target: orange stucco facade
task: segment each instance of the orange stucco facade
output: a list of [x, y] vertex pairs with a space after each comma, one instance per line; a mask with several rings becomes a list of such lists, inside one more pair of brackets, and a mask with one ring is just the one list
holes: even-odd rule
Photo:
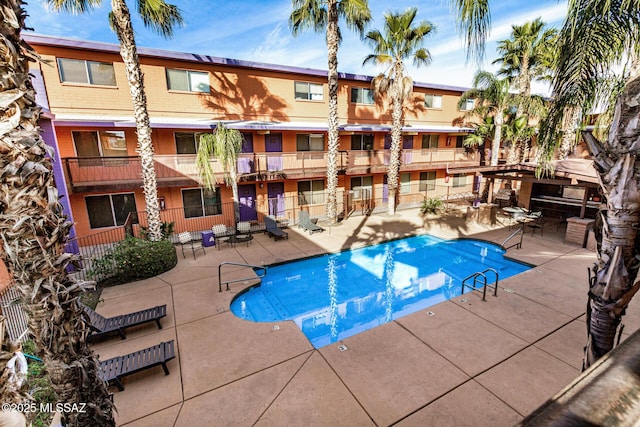
[[[186, 190], [200, 188], [194, 173], [193, 153], [179, 153], [178, 138], [185, 133], [211, 132], [218, 122], [239, 130], [252, 141], [252, 150], [241, 153], [242, 161], [251, 169], [240, 170], [240, 185], [256, 207], [267, 206], [274, 197], [286, 200], [286, 209], [309, 209], [317, 216], [324, 215], [324, 207], [319, 198], [302, 202], [301, 194], [319, 181], [326, 186], [326, 163], [328, 94], [326, 72], [275, 65], [249, 63], [227, 59], [140, 48], [139, 52], [144, 78], [158, 177], [158, 194], [166, 211], [184, 209]], [[91, 224], [88, 197], [134, 193], [136, 211], [144, 211], [144, 204], [136, 148], [136, 133], [131, 100], [123, 62], [115, 45], [67, 40], [31, 35], [27, 39], [47, 64], [33, 64], [43, 81], [61, 158], [77, 235], [84, 236], [103, 231], [110, 226]], [[461, 147], [459, 137], [469, 131], [454, 124], [463, 114], [456, 106], [464, 89], [416, 83], [412, 99], [406, 103], [399, 203], [413, 202], [428, 196], [469, 189], [472, 180], [459, 180], [455, 190], [447, 178], [447, 166], [452, 165], [472, 166], [479, 164], [479, 155]], [[385, 138], [389, 138], [391, 121], [389, 106], [384, 99], [376, 99], [373, 104], [355, 102], [351, 97], [353, 88], [366, 92], [370, 87], [370, 77], [340, 75], [338, 101], [341, 160], [339, 182], [341, 202], [351, 203], [349, 193], [356, 185], [365, 188], [372, 203], [379, 206], [384, 202], [389, 149], [385, 149]], [[112, 67], [115, 85], [105, 85], [65, 80], [60, 72], [60, 60], [77, 60], [76, 64], [106, 64], [108, 70]], [[168, 83], [167, 70], [173, 70], [182, 76], [207, 76], [207, 92], [172, 90]], [[73, 139], [80, 135], [97, 135], [95, 153], [101, 158], [92, 160], [80, 151], [81, 143]], [[219, 198], [225, 211], [230, 209], [231, 189], [222, 183], [224, 170], [213, 161], [220, 185]], [[218, 212], [214, 215], [202, 214], [196, 227], [210, 227], [206, 223], [233, 222], [230, 212]], [[102, 140], [103, 134], [115, 131], [126, 143], [115, 141], [118, 158], [105, 152], [109, 139]], [[316, 99], [301, 99], [296, 93], [297, 84], [307, 87]], [[438, 108], [427, 108], [424, 96], [436, 96], [439, 101]], [[190, 228], [186, 210], [177, 228]], [[315, 137], [321, 139], [323, 147], [310, 148]], [[359, 141], [371, 139], [374, 144], [358, 146]], [[291, 211], [281, 215], [291, 218]]]

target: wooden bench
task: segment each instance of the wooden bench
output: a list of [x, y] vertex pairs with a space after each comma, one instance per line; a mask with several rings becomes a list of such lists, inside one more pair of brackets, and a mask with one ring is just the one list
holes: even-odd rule
[[125, 376], [130, 375], [156, 366], [161, 365], [164, 371], [165, 375], [170, 375], [166, 363], [175, 358], [174, 345], [174, 340], [166, 342], [161, 342], [160, 344], [125, 355], [116, 357], [100, 362], [100, 378], [108, 384], [115, 384], [120, 391], [125, 390], [121, 380]]
[[150, 308], [130, 313], [107, 318], [104, 317], [82, 303], [83, 309], [90, 319], [90, 328], [89, 339], [114, 332], [118, 333], [122, 340], [126, 338], [124, 331], [125, 328], [131, 327], [146, 323], [155, 321], [159, 329], [162, 329], [160, 319], [166, 316], [166, 305], [157, 306]]

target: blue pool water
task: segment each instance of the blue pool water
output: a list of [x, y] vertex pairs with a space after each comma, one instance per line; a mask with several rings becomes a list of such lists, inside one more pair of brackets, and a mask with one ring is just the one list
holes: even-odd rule
[[[315, 347], [319, 348], [438, 303], [461, 295], [462, 280], [468, 276], [488, 268], [497, 269], [500, 281], [529, 269], [527, 265], [504, 258], [504, 251], [500, 246], [484, 241], [463, 239], [450, 241], [427, 235], [422, 235], [339, 253], [269, 267], [261, 284], [239, 295], [231, 304], [231, 310], [237, 317], [258, 322], [270, 322], [282, 320], [294, 320]], [[494, 281], [494, 276], [488, 273], [489, 284]]]

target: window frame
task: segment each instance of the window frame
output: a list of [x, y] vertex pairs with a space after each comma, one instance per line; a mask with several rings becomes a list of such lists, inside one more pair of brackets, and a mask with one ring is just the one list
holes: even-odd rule
[[[112, 62], [92, 61], [83, 59], [65, 58], [56, 58], [59, 78], [61, 83], [70, 84], [77, 84], [107, 87], [117, 87], [117, 81], [114, 66]], [[63, 65], [64, 61], [84, 62], [86, 81], [79, 81], [65, 80], [63, 69]], [[96, 83], [91, 80], [95, 80], [91, 71], [90, 64], [111, 66], [113, 84], [103, 83]]]
[[465, 105], [460, 107], [459, 110], [460, 111], [472, 111], [475, 106], [475, 100], [474, 98], [470, 98], [465, 101]]
[[[442, 95], [434, 94], [425, 94], [425, 107], [428, 109], [443, 109], [442, 105], [443, 101], [443, 97]], [[437, 98], [439, 101], [439, 105], [437, 106], [434, 105], [434, 102]], [[432, 106], [431, 104], [430, 106], [427, 100], [428, 97], [431, 97], [432, 101], [431, 102]]]
[[463, 187], [467, 185], [467, 179], [468, 175], [466, 174], [453, 174], [451, 180], [452, 184], [452, 188], [456, 188]]
[[[196, 188], [181, 188], [181, 195], [183, 214], [185, 219], [201, 218], [220, 215], [223, 213], [219, 187], [211, 190], [215, 195], [213, 204], [205, 204], [205, 191], [210, 191], [200, 187]], [[195, 209], [199, 207], [195, 205], [191, 206], [186, 206], [184, 196], [186, 192], [194, 192], [199, 190], [200, 197], [200, 215], [192, 215], [187, 213], [187, 209]], [[212, 213], [207, 213], [207, 206], [212, 206], [216, 211]]]
[[[303, 101], [324, 102], [324, 84], [320, 83], [309, 82], [299, 81], [294, 81], [294, 99], [297, 101]], [[307, 85], [306, 98], [297, 96], [303, 93], [298, 91], [298, 85]], [[318, 95], [319, 92], [311, 92], [311, 87], [313, 86], [318, 87], [322, 90], [319, 93], [322, 97], [319, 99], [313, 99], [313, 94]]]
[[[174, 142], [176, 150], [176, 154], [181, 154], [190, 155], [197, 154], [198, 149], [199, 145], [200, 136], [207, 133], [207, 132], [174, 131]], [[189, 135], [193, 136], [194, 149], [193, 153], [189, 152], [183, 153], [179, 152], [178, 145], [178, 141], [176, 137], [178, 134], [185, 135]]]
[[[325, 141], [324, 134], [320, 133], [305, 133], [301, 134], [296, 134], [296, 152], [325, 152]], [[321, 138], [322, 144], [321, 149], [316, 149], [312, 148], [312, 140], [317, 138]], [[300, 144], [305, 142], [302, 138], [306, 138], [306, 149], [302, 148]]]
[[[423, 134], [422, 137], [422, 143], [421, 148], [424, 149], [437, 149], [439, 145], [440, 134]], [[434, 143], [434, 138], [435, 140], [435, 146]]]
[[[401, 173], [400, 174], [400, 185], [399, 194], [410, 194], [411, 192], [411, 175], [413, 175], [409, 172], [403, 172]], [[408, 176], [408, 180], [406, 179]]]
[[434, 191], [436, 188], [436, 183], [437, 175], [436, 171], [427, 171], [423, 172], [420, 172], [419, 185], [419, 192], [428, 191]]
[[[173, 92], [190, 93], [194, 93], [198, 94], [203, 93], [211, 93], [211, 86], [209, 72], [207, 71], [194, 70], [174, 68], [165, 68], [165, 75], [167, 90]], [[174, 72], [186, 73], [187, 90], [179, 89], [175, 89], [171, 87], [171, 83], [169, 73]], [[198, 90], [192, 87], [194, 82], [192, 81], [191, 76], [192, 74], [206, 76], [206, 90]]]
[[[372, 198], [373, 196], [373, 190], [374, 184], [373, 175], [364, 175], [360, 176], [352, 176], [349, 182], [350, 184], [350, 191], [354, 192], [354, 198], [355, 196], [355, 191], [361, 191], [365, 190], [369, 192], [369, 197]], [[361, 184], [354, 186], [354, 185], [354, 180], [359, 180]], [[364, 185], [364, 180], [370, 181], [370, 185]], [[362, 195], [356, 198], [361, 200]]]
[[[373, 150], [375, 138], [373, 133], [360, 133], [351, 135], [351, 151], [366, 151]], [[369, 148], [366, 148], [364, 138], [368, 136], [371, 140], [371, 144]], [[354, 141], [355, 137], [359, 139], [360, 148], [354, 148]]]
[[[350, 102], [355, 104], [368, 105], [375, 105], [375, 98], [373, 90], [371, 88], [351, 86]], [[365, 94], [367, 91], [369, 94], [369, 98], [370, 102], [365, 102]], [[356, 93], [355, 99], [354, 98], [354, 93]]]
[[[112, 228], [113, 227], [123, 226], [126, 220], [126, 217], [120, 221], [119, 221], [117, 213], [116, 213], [113, 200], [114, 196], [130, 196], [133, 203], [134, 210], [127, 211], [127, 217], [130, 212], [137, 213], [137, 206], [134, 192], [124, 192], [120, 193], [113, 193], [90, 195], [84, 196], [85, 206], [87, 214], [87, 217], [90, 229]], [[108, 197], [110, 207], [112, 223], [111, 225], [100, 225], [94, 226], [92, 223], [92, 217], [96, 218], [90, 213], [90, 204], [86, 202], [91, 199], [105, 198], [103, 197]], [[134, 218], [134, 223], [137, 223], [137, 218]]]
[[[297, 181], [297, 191], [298, 201], [297, 199], [298, 206], [319, 205], [324, 204], [326, 199], [325, 192], [326, 194], [325, 179], [319, 179], [315, 180], [301, 180]], [[303, 191], [301, 191], [300, 186], [301, 183], [309, 183], [309, 195], [305, 195]], [[321, 183], [322, 190], [314, 189], [314, 183], [316, 184]]]

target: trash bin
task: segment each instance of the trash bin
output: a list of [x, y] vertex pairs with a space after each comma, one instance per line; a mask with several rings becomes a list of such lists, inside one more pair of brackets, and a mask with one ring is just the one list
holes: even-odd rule
[[202, 245], [205, 247], [210, 247], [215, 245], [215, 238], [213, 232], [214, 231], [209, 230], [207, 231], [203, 231], [201, 232], [202, 238]]

